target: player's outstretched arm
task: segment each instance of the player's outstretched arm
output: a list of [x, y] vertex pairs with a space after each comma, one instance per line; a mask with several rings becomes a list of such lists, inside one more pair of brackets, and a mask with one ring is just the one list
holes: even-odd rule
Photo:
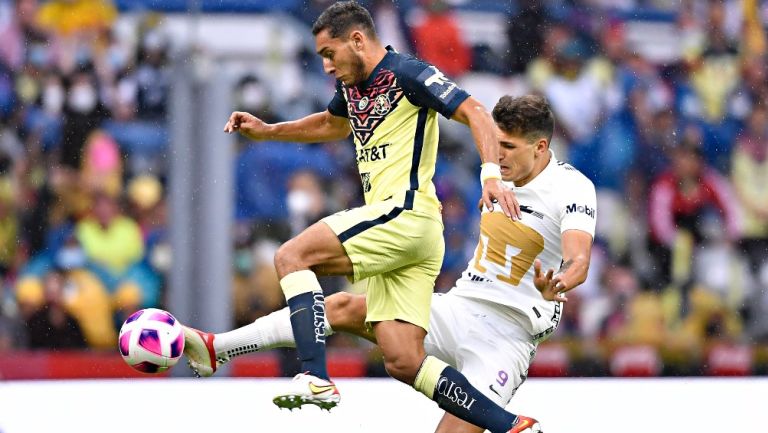
[[228, 133], [237, 132], [252, 140], [274, 140], [294, 142], [315, 142], [339, 140], [348, 136], [351, 131], [347, 118], [334, 116], [328, 110], [312, 114], [298, 120], [269, 124], [249, 113], [237, 111], [232, 113], [224, 127], [224, 132]]
[[[468, 125], [471, 131], [483, 164], [493, 164], [498, 170], [499, 156], [499, 143], [495, 132], [496, 126], [490, 114], [484, 106], [473, 97], [469, 97], [461, 103], [454, 113], [452, 119]], [[519, 204], [515, 195], [512, 190], [504, 185], [501, 180], [500, 172], [495, 175], [488, 176], [482, 175], [483, 190], [482, 201], [487, 208], [492, 209], [492, 201], [497, 200], [505, 214], [515, 220], [519, 220], [521, 216]]]
[[566, 292], [576, 287], [584, 282], [587, 276], [590, 260], [592, 241], [592, 236], [587, 232], [573, 229], [564, 231], [561, 238], [563, 257], [563, 263], [557, 273], [551, 268], [546, 273], [542, 273], [540, 260], [536, 259], [534, 263], [534, 284], [545, 299], [563, 302], [567, 302]]

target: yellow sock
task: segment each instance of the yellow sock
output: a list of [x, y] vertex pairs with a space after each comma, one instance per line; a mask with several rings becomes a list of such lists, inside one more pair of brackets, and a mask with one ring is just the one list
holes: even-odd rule
[[322, 292], [322, 289], [315, 274], [310, 270], [300, 270], [287, 275], [280, 280], [280, 285], [285, 296], [286, 300], [290, 299], [303, 293], [312, 292]]
[[427, 356], [422, 363], [413, 385], [415, 389], [421, 392], [429, 398], [433, 400], [433, 395], [439, 378], [442, 372], [448, 365], [448, 364], [432, 356]]

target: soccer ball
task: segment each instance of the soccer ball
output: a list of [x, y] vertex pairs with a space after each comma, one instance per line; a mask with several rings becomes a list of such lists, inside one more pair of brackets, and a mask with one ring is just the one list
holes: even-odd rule
[[166, 311], [153, 308], [148, 308], [137, 311], [129, 316], [122, 325], [119, 335], [118, 344], [120, 353], [128, 365], [137, 370], [144, 373], [159, 373], [167, 370], [178, 362], [184, 350], [184, 333], [181, 325], [172, 314]]

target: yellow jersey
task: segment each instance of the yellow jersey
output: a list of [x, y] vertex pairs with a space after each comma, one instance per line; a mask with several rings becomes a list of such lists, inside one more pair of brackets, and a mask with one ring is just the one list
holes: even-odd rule
[[402, 196], [404, 209], [440, 209], [432, 179], [434, 175], [439, 134], [438, 129], [437, 112], [450, 119], [458, 107], [469, 95], [441, 73], [437, 68], [411, 56], [400, 54], [387, 46], [387, 53], [365, 81], [353, 86], [347, 86], [338, 80], [335, 94], [327, 109], [332, 115], [348, 118], [352, 130], [358, 167], [366, 205]]

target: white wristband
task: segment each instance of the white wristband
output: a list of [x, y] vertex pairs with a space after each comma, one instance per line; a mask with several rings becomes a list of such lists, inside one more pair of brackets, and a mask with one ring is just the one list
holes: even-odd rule
[[481, 165], [481, 172], [480, 174], [481, 184], [484, 184], [486, 180], [491, 179], [502, 179], [499, 165], [495, 163], [490, 162], [486, 162]]

